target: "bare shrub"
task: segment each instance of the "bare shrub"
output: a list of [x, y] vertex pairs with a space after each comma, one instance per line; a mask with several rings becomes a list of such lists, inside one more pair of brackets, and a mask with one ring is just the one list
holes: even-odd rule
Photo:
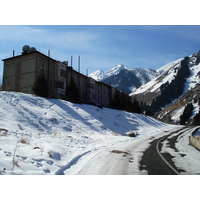
[[118, 132], [113, 132], [113, 135], [117, 136], [120, 135]]
[[13, 170], [15, 165], [16, 166], [19, 167], [20, 166], [18, 160], [19, 159], [14, 158], [13, 161]]
[[19, 142], [23, 144], [30, 144], [30, 139], [27, 137], [22, 136]]
[[130, 137], [137, 137], [139, 134], [137, 132], [133, 131], [131, 133], [130, 131], [127, 135]]
[[14, 150], [12, 162], [13, 166], [11, 172], [13, 171], [15, 166], [19, 167], [18, 158], [16, 156], [16, 152], [18, 148], [18, 145], [19, 141], [18, 141], [15, 146], [15, 149]]

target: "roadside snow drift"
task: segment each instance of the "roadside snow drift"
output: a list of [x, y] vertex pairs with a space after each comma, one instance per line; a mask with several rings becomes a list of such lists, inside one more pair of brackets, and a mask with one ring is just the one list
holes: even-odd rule
[[[109, 150], [133, 140], [144, 138], [159, 132], [159, 130], [165, 129], [170, 126], [147, 116], [116, 110], [105, 108], [101, 109], [97, 107], [83, 104], [74, 104], [66, 101], [55, 99], [48, 99], [37, 97], [33, 95], [11, 92], [0, 92], [0, 174], [67, 174], [67, 170], [78, 163], [80, 169], [75, 170], [81, 170], [80, 166], [84, 165], [82, 158], [87, 156], [87, 160], [98, 152]], [[126, 135], [134, 132], [138, 137], [132, 138]], [[73, 174], [72, 169], [69, 173]]]

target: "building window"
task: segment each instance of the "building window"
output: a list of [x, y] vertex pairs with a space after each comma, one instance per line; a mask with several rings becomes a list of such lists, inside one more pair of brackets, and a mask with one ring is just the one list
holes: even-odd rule
[[66, 71], [62, 69], [60, 71], [60, 76], [66, 78]]
[[40, 68], [40, 70], [44, 70], [45, 66], [43, 63], [41, 63]]
[[95, 88], [94, 89], [94, 84], [92, 83], [88, 83], [88, 88], [94, 90]]
[[90, 88], [94, 90], [94, 84], [92, 82], [90, 85]]
[[56, 88], [59, 88], [64, 89], [64, 82], [60, 82], [56, 81]]

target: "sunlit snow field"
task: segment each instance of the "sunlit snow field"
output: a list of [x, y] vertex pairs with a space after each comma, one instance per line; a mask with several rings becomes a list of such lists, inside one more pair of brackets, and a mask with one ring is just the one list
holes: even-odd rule
[[[33, 174], [37, 175], [46, 174], [59, 174], [60, 170], [63, 169], [62, 173], [69, 168], [82, 157], [96, 152], [100, 152], [104, 150], [109, 150], [133, 140], [138, 140], [159, 133], [160, 130], [168, 129], [171, 125], [164, 124], [150, 117], [143, 115], [105, 108], [101, 109], [95, 106], [81, 104], [77, 104], [55, 99], [46, 99], [26, 94], [10, 92], [0, 92], [0, 128], [2, 129], [0, 132], [0, 169], [2, 174]], [[132, 138], [126, 135], [134, 132], [138, 137]]]

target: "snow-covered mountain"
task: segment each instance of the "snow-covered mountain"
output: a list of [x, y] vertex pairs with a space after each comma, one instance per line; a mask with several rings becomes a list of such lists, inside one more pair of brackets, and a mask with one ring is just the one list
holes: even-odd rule
[[[188, 103], [187, 99], [190, 99], [190, 102], [193, 102], [195, 108], [196, 108], [193, 112], [193, 116], [198, 113], [198, 107], [196, 103], [198, 101], [199, 95], [195, 88], [199, 86], [200, 82], [200, 57], [198, 53], [194, 54], [170, 63], [157, 70], [158, 71], [162, 72], [161, 75], [150, 81], [144, 85], [134, 91], [131, 95], [135, 97], [139, 101], [143, 107], [143, 110], [151, 110], [152, 112], [156, 112], [160, 111], [158, 117], [166, 121], [166, 116], [168, 120], [167, 122], [179, 123], [180, 117], [183, 113], [184, 109]], [[181, 108], [182, 110], [177, 114], [178, 111], [172, 113], [167, 107], [171, 105], [173, 111]], [[193, 101], [196, 97], [197, 101], [196, 99], [195, 104]], [[182, 96], [186, 99], [181, 100]], [[182, 103], [180, 108], [180, 102]], [[173, 114], [177, 116], [175, 118]], [[191, 92], [194, 90], [196, 92]]]
[[105, 72], [102, 70], [98, 70], [88, 75], [98, 81], [101, 81], [113, 75], [115, 75], [119, 74], [120, 71], [125, 69], [129, 70], [132, 69], [122, 64], [120, 64], [111, 69]]
[[180, 63], [182, 59], [181, 59], [171, 62], [156, 70], [158, 72], [159, 76], [158, 76], [140, 87], [134, 90], [131, 94], [132, 95], [140, 94], [150, 92], [152, 93], [158, 90], [162, 84], [172, 80], [175, 76], [176, 76], [177, 72], [175, 68], [176, 67], [180, 67]]
[[[198, 84], [199, 84], [200, 79], [199, 78], [200, 68], [199, 64], [188, 64], [188, 68], [187, 66], [185, 70], [181, 64], [182, 60], [184, 59], [179, 59], [179, 60], [172, 62], [165, 66], [166, 67], [163, 73], [159, 76], [153, 79], [139, 88], [134, 91], [131, 95], [135, 95], [139, 96], [148, 95], [150, 94], [154, 97], [162, 92], [164, 88], [167, 88], [174, 80], [178, 85], [178, 81], [177, 78], [181, 76], [185, 81], [182, 85], [184, 88], [183, 92], [180, 94], [183, 95], [187, 92], [193, 88]], [[187, 71], [188, 69], [188, 75], [184, 74], [186, 69]], [[146, 101], [150, 102], [154, 99], [149, 99]], [[164, 68], [160, 68], [158, 71], [162, 70]]]
[[131, 68], [126, 66], [122, 64], [120, 64], [115, 67], [105, 72], [101, 70], [98, 70], [88, 75], [98, 81], [101, 81], [107, 84], [111, 85], [119, 90], [120, 90], [128, 94], [132, 92], [135, 89], [148, 82], [159, 75], [162, 71], [163, 70], [159, 71], [149, 69], [137, 68]]
[[96, 71], [88, 75], [90, 77], [98, 81], [99, 81], [103, 80], [105, 76], [106, 76], [104, 71], [100, 70], [96, 70]]

